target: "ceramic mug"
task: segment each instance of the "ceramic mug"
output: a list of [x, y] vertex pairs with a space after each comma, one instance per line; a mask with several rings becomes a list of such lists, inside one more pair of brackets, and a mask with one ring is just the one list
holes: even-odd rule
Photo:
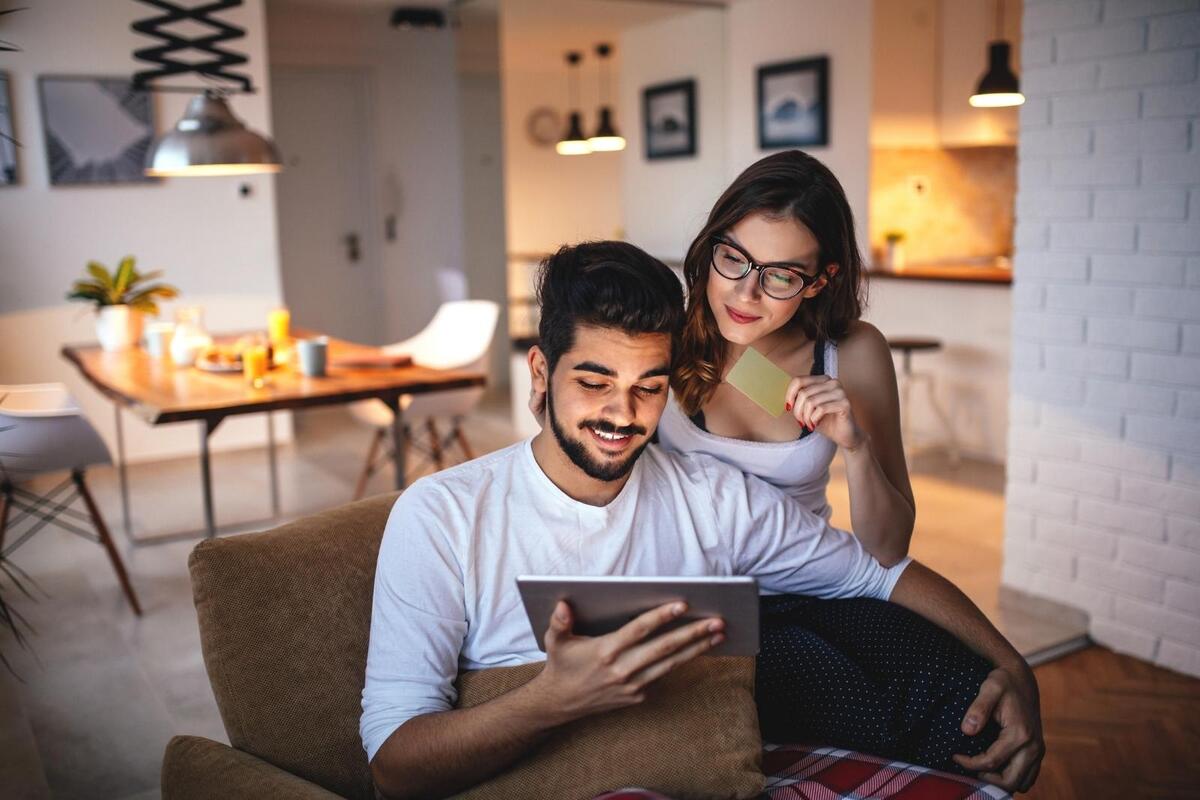
[[323, 336], [298, 340], [295, 344], [298, 357], [300, 372], [304, 375], [312, 377], [320, 377], [326, 375], [328, 343], [328, 338]]

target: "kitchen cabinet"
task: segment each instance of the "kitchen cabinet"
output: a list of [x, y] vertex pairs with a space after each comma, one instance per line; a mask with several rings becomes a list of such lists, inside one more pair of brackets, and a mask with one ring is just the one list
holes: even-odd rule
[[[996, 0], [876, 0], [874, 8], [873, 57], [872, 148], [958, 147], [1015, 145], [1018, 125], [1018, 109], [980, 109], [969, 106], [968, 99], [987, 67], [987, 44], [995, 38]], [[1019, 0], [1006, 0], [1004, 7], [1004, 37], [1013, 44], [1013, 68], [1020, 74], [1020, 23], [1022, 4]]]

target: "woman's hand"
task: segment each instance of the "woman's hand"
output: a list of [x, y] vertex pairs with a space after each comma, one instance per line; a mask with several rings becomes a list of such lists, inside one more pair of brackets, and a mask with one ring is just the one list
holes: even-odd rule
[[852, 451], [858, 449], [868, 438], [854, 418], [848, 398], [841, 384], [837, 379], [824, 375], [794, 377], [788, 387], [785, 399], [785, 409], [792, 414], [800, 425], [811, 431], [816, 431], [833, 441], [841, 448]]

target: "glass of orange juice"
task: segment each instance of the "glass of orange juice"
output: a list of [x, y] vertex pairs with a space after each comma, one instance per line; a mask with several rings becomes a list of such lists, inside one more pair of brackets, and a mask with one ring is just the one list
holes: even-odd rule
[[280, 307], [269, 312], [268, 319], [268, 336], [271, 343], [277, 347], [290, 339], [290, 311], [286, 308]]
[[257, 342], [248, 346], [242, 353], [243, 371], [246, 382], [254, 388], [261, 388], [265, 385], [267, 372], [269, 367], [269, 351], [267, 345], [261, 342]]

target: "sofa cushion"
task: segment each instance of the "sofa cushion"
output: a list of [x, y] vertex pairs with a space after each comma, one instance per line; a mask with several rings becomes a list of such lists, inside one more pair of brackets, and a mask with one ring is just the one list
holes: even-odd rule
[[231, 745], [344, 797], [368, 800], [375, 795], [358, 728], [368, 643], [375, 568], [379, 545], [395, 496], [388, 494], [317, 514], [263, 533], [218, 538], [201, 542], [192, 552], [189, 563], [205, 664]]
[[[653, 789], [678, 800], [756, 797], [765, 786], [761, 766], [762, 746], [754, 700], [754, 662], [752, 658], [701, 657], [680, 666], [649, 687], [643, 704], [596, 715], [559, 727], [542, 746], [493, 779], [457, 796], [461, 800], [517, 800], [521, 798], [591, 798], [605, 791], [633, 785]], [[458, 678], [459, 707], [474, 707], [528, 682], [543, 669], [544, 662], [520, 666], [465, 672]]]

